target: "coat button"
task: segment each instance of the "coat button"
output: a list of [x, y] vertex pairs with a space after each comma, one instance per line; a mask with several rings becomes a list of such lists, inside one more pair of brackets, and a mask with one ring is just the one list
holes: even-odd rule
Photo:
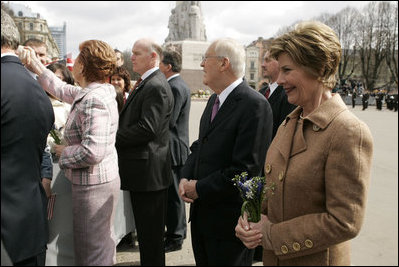
[[300, 251], [300, 244], [298, 242], [294, 242], [293, 245], [294, 252], [295, 251]]
[[278, 176], [279, 180], [282, 181], [284, 177], [284, 173], [285, 172], [281, 171]]
[[268, 175], [271, 171], [271, 165], [268, 163], [267, 162], [265, 169], [265, 170]]
[[308, 248], [312, 248], [313, 246], [313, 242], [311, 240], [307, 239], [306, 241], [305, 239], [305, 246]]
[[314, 124], [313, 126], [313, 130], [316, 132], [320, 130], [320, 126], [319, 128], [318, 126]]
[[203, 138], [203, 143], [206, 143], [208, 140], [208, 138], [206, 137]]
[[288, 252], [288, 247], [286, 245], [282, 245], [284, 246], [281, 246], [281, 250], [283, 254], [287, 254]]

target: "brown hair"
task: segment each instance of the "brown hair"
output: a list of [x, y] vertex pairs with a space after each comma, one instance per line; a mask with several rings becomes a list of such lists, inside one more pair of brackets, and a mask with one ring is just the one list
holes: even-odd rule
[[287, 53], [296, 64], [304, 68], [306, 72], [319, 80], [327, 87], [331, 89], [335, 87], [336, 81], [335, 73], [337, 72], [342, 53], [340, 43], [338, 37], [332, 29], [323, 23], [316, 21], [298, 23], [293, 30], [282, 35], [273, 40], [270, 49], [270, 55], [277, 59], [283, 53]]
[[116, 67], [116, 55], [113, 48], [106, 43], [102, 41], [98, 40], [89, 40], [80, 44], [79, 47], [80, 53], [77, 59], [83, 66], [83, 75], [87, 82], [106, 81], [114, 71]]
[[120, 77], [124, 80], [124, 88], [122, 88], [124, 92], [129, 92], [131, 84], [131, 77], [129, 73], [126, 68], [122, 67], [116, 67], [115, 71], [110, 75], [110, 78], [112, 78], [112, 76], [116, 75]]

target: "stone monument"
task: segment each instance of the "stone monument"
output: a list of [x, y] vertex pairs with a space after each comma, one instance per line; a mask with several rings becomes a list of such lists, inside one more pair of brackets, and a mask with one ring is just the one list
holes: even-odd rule
[[209, 88], [203, 84], [202, 80], [203, 74], [201, 65], [202, 58], [210, 44], [207, 40], [205, 26], [202, 14], [200, 1], [176, 1], [176, 7], [172, 9], [168, 25], [169, 33], [163, 46], [165, 49], [169, 49], [177, 51], [182, 55], [182, 68], [181, 75], [190, 88], [191, 92], [195, 92], [201, 89], [205, 90]]

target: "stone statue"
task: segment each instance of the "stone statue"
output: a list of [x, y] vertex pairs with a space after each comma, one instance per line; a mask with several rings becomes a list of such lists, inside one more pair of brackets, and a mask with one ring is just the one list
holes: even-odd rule
[[169, 30], [169, 34], [165, 41], [165, 42], [186, 40], [205, 41], [207, 40], [205, 30], [205, 26], [203, 22], [203, 19], [201, 10], [200, 1], [176, 1], [176, 6], [171, 12], [168, 25]]

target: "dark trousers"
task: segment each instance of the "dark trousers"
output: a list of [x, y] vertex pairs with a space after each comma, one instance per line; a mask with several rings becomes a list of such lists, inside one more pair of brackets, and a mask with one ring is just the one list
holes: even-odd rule
[[165, 222], [168, 188], [159, 191], [145, 192], [134, 192], [130, 191], [135, 222], [140, 253], [140, 264], [143, 266], [165, 266], [164, 240]]
[[252, 266], [252, 262], [254, 253], [254, 250], [247, 249], [239, 239], [235, 237], [222, 238], [217, 236], [217, 234], [213, 236], [206, 232], [207, 230], [196, 223], [194, 218], [191, 222], [191, 228], [192, 244], [195, 260], [197, 266], [208, 266], [212, 265], [229, 266]]
[[181, 177], [181, 170], [183, 166], [172, 166], [173, 182], [168, 190], [168, 201], [167, 210], [166, 229], [167, 227], [166, 236], [166, 240], [175, 241], [179, 243], [183, 243], [183, 241], [186, 237], [187, 227], [186, 218], [185, 203], [180, 197], [178, 193], [178, 188]]
[[14, 263], [14, 266], [45, 266], [46, 252], [46, 248], [44, 248], [44, 252], [39, 253], [39, 254], [24, 260], [19, 262]]

